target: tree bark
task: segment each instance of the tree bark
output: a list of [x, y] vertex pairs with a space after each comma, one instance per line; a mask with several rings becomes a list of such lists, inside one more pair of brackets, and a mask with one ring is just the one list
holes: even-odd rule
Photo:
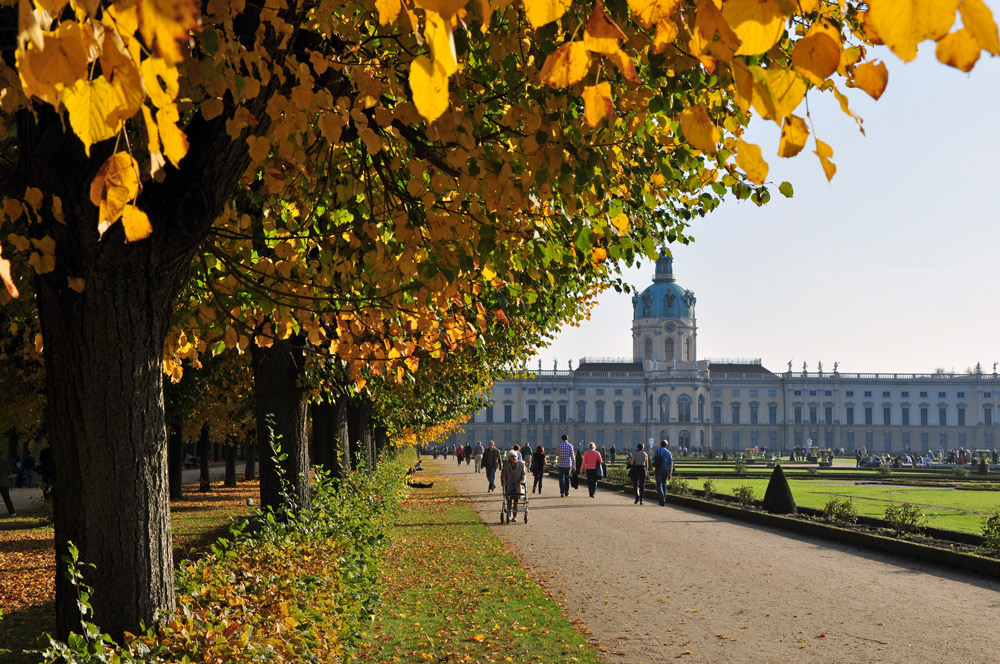
[[[55, 483], [55, 543], [57, 559], [67, 554], [70, 541], [80, 550], [80, 560], [97, 568], [84, 570], [84, 581], [92, 587], [93, 620], [118, 640], [126, 630], [137, 631], [141, 622], [152, 624], [157, 611], [174, 609], [174, 593], [166, 459], [167, 446], [162, 391], [162, 352], [177, 281], [151, 276], [148, 271], [150, 245], [123, 247], [120, 239], [106, 247], [99, 263], [88, 272], [86, 288], [81, 294], [66, 288], [66, 279], [40, 278], [37, 299], [43, 336], [47, 387], [51, 417], [51, 444], [59, 469], [59, 481]], [[80, 631], [76, 589], [61, 571], [56, 576], [56, 609], [58, 633], [65, 636], [71, 630]]]
[[342, 395], [336, 399], [335, 406], [335, 417], [333, 425], [335, 440], [337, 444], [335, 451], [337, 455], [337, 466], [339, 473], [338, 477], [343, 478], [345, 474], [345, 469], [350, 465], [350, 452], [351, 448], [348, 421], [348, 397]]
[[235, 440], [229, 440], [225, 448], [225, 470], [224, 487], [237, 487], [237, 478], [236, 463], [237, 452]]
[[388, 432], [385, 427], [381, 425], [375, 428], [374, 440], [375, 448], [375, 458], [376, 462], [387, 450], [389, 441], [388, 436]]
[[366, 397], [360, 396], [351, 399], [348, 405], [348, 423], [351, 457], [351, 468], [356, 469], [360, 468], [370, 470], [374, 467], [374, 453], [373, 432], [371, 420], [371, 403]]
[[[306, 431], [308, 405], [299, 380], [304, 364], [304, 351], [291, 340], [276, 340], [267, 349], [252, 344], [255, 402], [258, 435], [257, 440], [261, 466], [260, 495], [262, 506], [295, 510], [309, 508], [309, 475], [308, 442]], [[271, 436], [285, 458], [280, 464], [280, 476], [271, 446]], [[290, 504], [286, 505], [282, 496], [282, 479], [287, 485]]]
[[314, 465], [321, 467], [337, 479], [341, 479], [343, 474], [340, 463], [338, 432], [338, 406], [336, 402], [325, 400], [313, 405], [313, 433]]
[[210, 430], [208, 422], [205, 422], [202, 427], [198, 443], [198, 450], [200, 473], [199, 492], [207, 492], [211, 491], [211, 481], [209, 451], [211, 447], [210, 440]]

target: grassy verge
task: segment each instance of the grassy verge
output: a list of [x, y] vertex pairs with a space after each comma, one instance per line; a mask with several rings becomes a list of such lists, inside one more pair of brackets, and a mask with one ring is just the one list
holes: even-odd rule
[[413, 490], [401, 518], [393, 530], [393, 543], [387, 558], [394, 563], [387, 568], [384, 579], [383, 611], [359, 660], [382, 663], [441, 662], [600, 662], [595, 653], [560, 611], [558, 604], [530, 579], [518, 561], [484, 525], [469, 505], [447, 484], [438, 480], [432, 489]]
[[[43, 632], [55, 633], [54, 599], [56, 566], [52, 522], [44, 516], [45, 507], [0, 521], [0, 604], [6, 616], [0, 623], [0, 644], [13, 652], [0, 658], [6, 664], [25, 664], [38, 660], [23, 654], [23, 650], [37, 648], [37, 639]], [[185, 486], [185, 499], [171, 503], [171, 515], [175, 560], [189, 557], [196, 551], [228, 532], [230, 517], [246, 517], [250, 512], [245, 499], [259, 497], [258, 483], [241, 481], [236, 489], [214, 485], [211, 493], [197, 494], [197, 484]]]

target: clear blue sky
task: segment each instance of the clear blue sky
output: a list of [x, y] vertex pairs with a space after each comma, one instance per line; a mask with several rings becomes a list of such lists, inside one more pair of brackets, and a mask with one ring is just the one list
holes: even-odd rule
[[[1000, 127], [1000, 58], [982, 57], [969, 75], [936, 62], [932, 44], [924, 44], [916, 61], [905, 65], [883, 47], [879, 49], [890, 70], [888, 89], [877, 103], [859, 90], [849, 90], [853, 110], [864, 118], [865, 137], [829, 98], [809, 96], [818, 136], [833, 147], [838, 173], [828, 184], [810, 144], [793, 160], [776, 157], [779, 131], [773, 123], [759, 122], [751, 135], [770, 164], [769, 182], [792, 181], [795, 197], [787, 201], [774, 188], [771, 202], [759, 209], [750, 202], [728, 201], [709, 217], [694, 222], [692, 246], [672, 246], [677, 282], [697, 295], [699, 357], [760, 357], [771, 370], [782, 370], [790, 359], [799, 370], [805, 360], [813, 371], [820, 360], [829, 371], [838, 360], [842, 371], [928, 372], [940, 367], [961, 371], [980, 362], [987, 371], [1000, 356]], [[631, 356], [631, 296], [607, 292], [584, 327], [566, 329], [538, 354], [547, 370], [558, 357], [560, 369], [583, 356]], [[652, 264], [624, 273], [628, 281], [641, 289], [651, 282]]]

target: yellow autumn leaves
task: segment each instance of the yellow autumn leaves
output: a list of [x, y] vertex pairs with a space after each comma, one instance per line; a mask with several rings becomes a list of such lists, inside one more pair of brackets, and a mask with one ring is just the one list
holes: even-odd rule
[[[98, 12], [99, 4], [85, 0], [19, 0], [19, 21], [17, 67], [25, 96], [46, 102], [59, 110], [65, 107], [72, 130], [80, 138], [88, 155], [92, 144], [115, 137], [124, 127], [124, 122], [142, 112], [150, 158], [149, 172], [155, 174], [168, 160], [177, 167], [188, 150], [186, 138], [179, 126], [180, 114], [176, 104], [179, 74], [176, 65], [183, 60], [181, 45], [189, 40], [191, 30], [198, 28], [198, 6], [196, 0], [119, 0]], [[148, 235], [148, 218], [131, 204], [138, 190], [139, 172], [135, 159], [127, 153], [118, 153], [106, 162], [91, 189], [91, 197], [100, 210], [99, 233], [122, 218], [129, 242]], [[67, 3], [72, 11], [71, 18], [54, 19], [66, 16]], [[153, 108], [144, 104], [148, 98]]]

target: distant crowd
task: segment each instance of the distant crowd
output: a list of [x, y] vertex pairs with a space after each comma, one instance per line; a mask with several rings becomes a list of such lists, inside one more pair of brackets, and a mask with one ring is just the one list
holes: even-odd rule
[[949, 450], [946, 454], [940, 447], [936, 453], [929, 449], [926, 454], [906, 452], [894, 454], [890, 453], [869, 453], [864, 447], [856, 451], [856, 460], [858, 468], [877, 468], [881, 467], [902, 468], [927, 468], [941, 464], [979, 466], [981, 458], [985, 458], [987, 464], [995, 465], [1000, 463], [1000, 454], [997, 449], [976, 451], [962, 447]]

